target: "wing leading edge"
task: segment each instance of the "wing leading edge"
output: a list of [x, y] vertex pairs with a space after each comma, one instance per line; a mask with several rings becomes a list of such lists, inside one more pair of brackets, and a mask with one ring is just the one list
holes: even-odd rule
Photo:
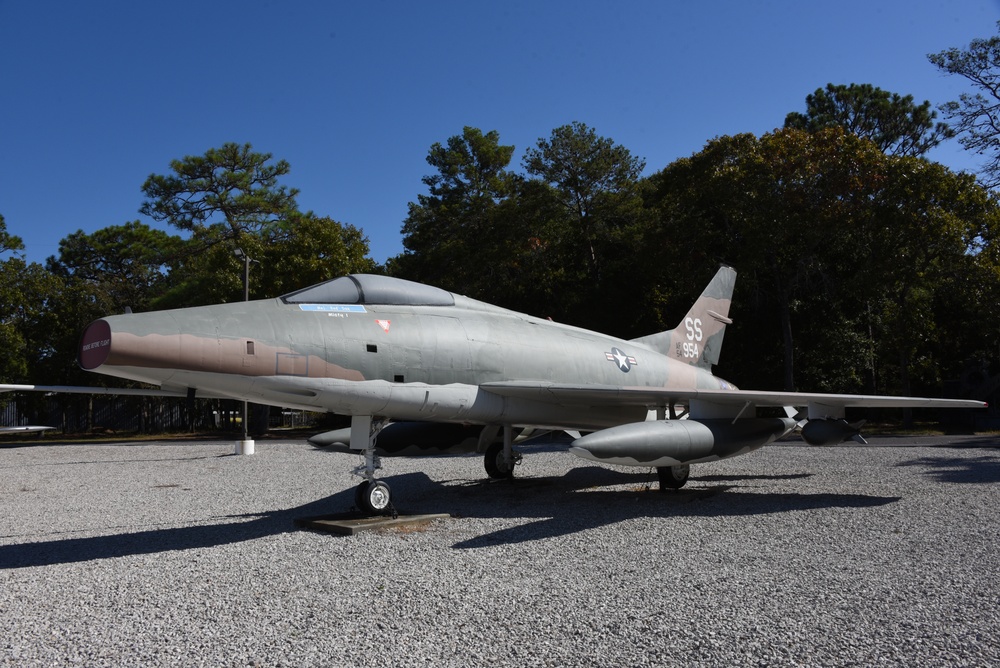
[[[84, 394], [101, 395], [134, 396], [168, 397], [175, 398], [188, 398], [188, 392], [183, 390], [128, 388], [115, 388], [91, 386], [73, 386], [55, 385], [51, 386], [39, 385], [7, 384], [0, 384], [0, 392], [27, 391], [50, 393]], [[211, 393], [207, 394], [199, 391], [196, 395], [197, 398], [232, 398], [218, 393]]]
[[640, 387], [563, 384], [540, 381], [503, 381], [481, 384], [483, 390], [502, 396], [576, 406], [601, 405], [642, 406], [652, 409], [674, 402], [690, 402], [692, 409], [692, 417], [699, 417], [698, 413], [712, 413], [712, 417], [720, 416], [710, 407], [744, 410], [747, 406], [808, 408], [810, 418], [825, 417], [843, 417], [843, 409], [859, 407], [880, 408], [986, 408], [986, 402], [975, 400], [840, 394], [760, 391], [729, 389], [679, 389]]

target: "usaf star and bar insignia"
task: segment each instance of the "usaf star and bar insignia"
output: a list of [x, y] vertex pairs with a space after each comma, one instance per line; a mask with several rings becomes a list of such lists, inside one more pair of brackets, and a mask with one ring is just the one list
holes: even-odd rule
[[627, 355], [617, 347], [613, 347], [610, 352], [605, 353], [607, 360], [614, 362], [622, 372], [627, 373], [631, 370], [632, 366], [638, 365], [635, 357]]

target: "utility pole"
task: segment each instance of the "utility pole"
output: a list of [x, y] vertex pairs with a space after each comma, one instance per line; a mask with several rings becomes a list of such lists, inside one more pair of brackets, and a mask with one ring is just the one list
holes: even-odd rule
[[[244, 399], [242, 410], [242, 438], [236, 445], [235, 454], [240, 455], [249, 455], [254, 454], [255, 446], [254, 442], [250, 437], [248, 432], [249, 420], [248, 402]], [[242, 259], [244, 264], [243, 273], [243, 292], [244, 302], [249, 302], [249, 276], [250, 262], [257, 262], [251, 259], [241, 248], [235, 248], [234, 253], [237, 257]]]

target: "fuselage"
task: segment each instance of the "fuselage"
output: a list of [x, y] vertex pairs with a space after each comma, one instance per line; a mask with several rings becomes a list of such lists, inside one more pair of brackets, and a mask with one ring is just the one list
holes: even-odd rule
[[[611, 386], [717, 389], [731, 386], [701, 368], [678, 362], [644, 345], [522, 314], [425, 286], [431, 292], [409, 296], [386, 290], [402, 283], [385, 277], [367, 277], [373, 284], [352, 303], [336, 290], [308, 290], [274, 299], [107, 317], [90, 324], [83, 336], [79, 360], [84, 369], [167, 387], [276, 405], [347, 414], [380, 415], [395, 419], [514, 424], [569, 428], [598, 428], [646, 419], [646, 410], [632, 406], [577, 407], [498, 396], [479, 389], [483, 383], [510, 380], [531, 380]], [[378, 303], [408, 300], [415, 303]]]

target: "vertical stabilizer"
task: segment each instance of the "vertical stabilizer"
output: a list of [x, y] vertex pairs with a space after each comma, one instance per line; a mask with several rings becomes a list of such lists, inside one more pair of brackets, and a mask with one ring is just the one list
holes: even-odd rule
[[675, 329], [633, 340], [680, 361], [709, 370], [719, 361], [726, 326], [732, 322], [728, 316], [737, 272], [729, 266], [722, 266], [686, 315]]

